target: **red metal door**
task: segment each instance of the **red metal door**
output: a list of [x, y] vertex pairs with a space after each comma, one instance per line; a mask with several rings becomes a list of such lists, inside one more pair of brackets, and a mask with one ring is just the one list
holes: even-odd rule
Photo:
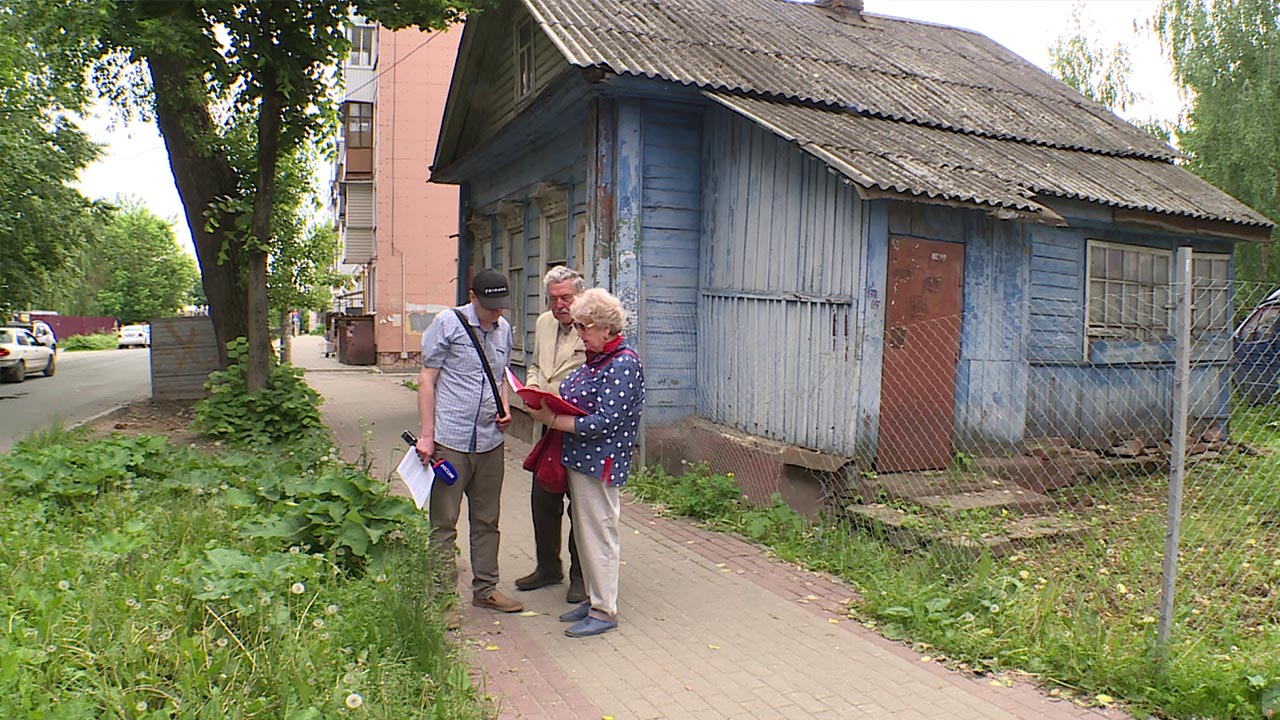
[[951, 463], [956, 370], [960, 344], [963, 274], [963, 244], [894, 237], [889, 240], [885, 327], [879, 433], [876, 467], [879, 472], [943, 469]]

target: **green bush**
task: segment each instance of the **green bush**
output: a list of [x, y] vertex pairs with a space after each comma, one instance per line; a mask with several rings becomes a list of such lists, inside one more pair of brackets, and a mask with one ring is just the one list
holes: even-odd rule
[[87, 335], [73, 335], [60, 339], [58, 344], [60, 350], [70, 351], [87, 350], [103, 350], [116, 348], [118, 344], [118, 336], [114, 333], [102, 333]]
[[206, 386], [211, 396], [197, 403], [195, 427], [208, 436], [246, 447], [276, 444], [287, 440], [294, 443], [323, 427], [319, 413], [320, 396], [302, 380], [302, 370], [281, 364], [273, 366], [265, 387], [252, 393], [248, 392], [242, 361], [247, 360], [247, 342], [241, 337], [228, 344], [229, 368], [211, 374]]
[[[293, 485], [334, 484], [319, 477], [347, 478], [329, 491], [366, 493], [349, 501], [363, 515], [371, 504], [389, 500], [383, 486], [330, 458], [230, 450], [211, 456], [152, 437], [88, 439], [80, 432], [54, 431], [26, 439], [0, 458], [0, 607], [7, 624], [0, 636], [0, 718], [344, 718], [493, 718], [493, 710], [470, 682], [467, 665], [448, 640], [444, 612], [457, 599], [434, 589], [426, 519], [414, 511], [378, 538], [385, 551], [361, 573], [342, 572], [350, 550], [335, 542], [325, 548], [285, 545], [281, 538], [245, 531], [290, 502], [283, 493]], [[313, 501], [299, 493], [300, 506]]]

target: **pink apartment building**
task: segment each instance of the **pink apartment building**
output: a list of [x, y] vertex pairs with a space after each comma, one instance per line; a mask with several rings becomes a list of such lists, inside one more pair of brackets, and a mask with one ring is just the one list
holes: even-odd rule
[[457, 269], [458, 190], [454, 187], [427, 183], [462, 30], [460, 26], [447, 32], [390, 31], [355, 20], [348, 30], [354, 46], [344, 71], [343, 130], [334, 173], [334, 204], [337, 224], [342, 240], [342, 264], [357, 279], [357, 288], [340, 298], [338, 310], [343, 313], [355, 353], [349, 354], [353, 362], [374, 362], [383, 367], [417, 367], [422, 333], [436, 313], [455, 305]]

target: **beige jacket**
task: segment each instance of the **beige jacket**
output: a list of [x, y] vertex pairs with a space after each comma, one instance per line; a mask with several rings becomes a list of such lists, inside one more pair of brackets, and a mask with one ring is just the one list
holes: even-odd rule
[[535, 327], [534, 349], [527, 371], [525, 385], [537, 385], [541, 390], [558, 394], [561, 382], [574, 370], [586, 361], [585, 349], [576, 332], [571, 332], [570, 340], [562, 345], [560, 353], [556, 353], [556, 338], [560, 323], [549, 310], [538, 316]]

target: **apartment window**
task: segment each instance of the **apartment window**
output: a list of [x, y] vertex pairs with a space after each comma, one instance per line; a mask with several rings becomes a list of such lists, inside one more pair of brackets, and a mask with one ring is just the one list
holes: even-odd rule
[[349, 60], [349, 65], [363, 67], [373, 67], [375, 56], [376, 28], [372, 26], [351, 26], [348, 32], [351, 45]]
[[1192, 330], [1193, 334], [1198, 334], [1217, 331], [1229, 331], [1231, 312], [1230, 281], [1230, 256], [1223, 254], [1193, 254], [1193, 276], [1192, 287], [1193, 291]]
[[373, 148], [373, 106], [369, 103], [362, 103], [352, 102], [346, 104], [346, 140], [348, 149], [355, 148]]
[[516, 97], [523, 98], [533, 91], [535, 80], [534, 51], [534, 31], [532, 21], [527, 18], [517, 25], [515, 39]]
[[1163, 250], [1095, 241], [1090, 241], [1088, 248], [1087, 333], [1092, 338], [1122, 339], [1148, 341], [1166, 337], [1170, 335], [1172, 253]]

